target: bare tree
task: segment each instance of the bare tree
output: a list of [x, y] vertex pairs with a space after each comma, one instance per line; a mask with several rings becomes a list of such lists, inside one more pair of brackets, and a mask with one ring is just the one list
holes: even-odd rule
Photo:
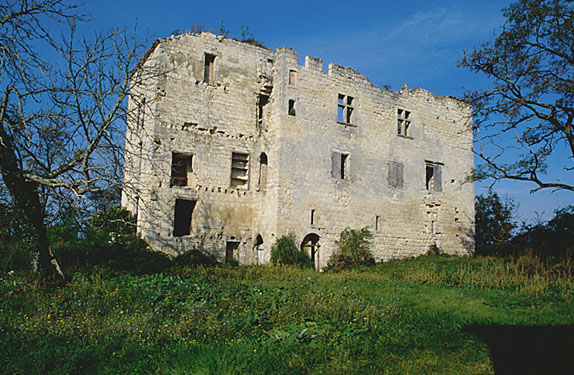
[[466, 53], [459, 65], [484, 74], [493, 82], [492, 89], [467, 93], [465, 99], [473, 105], [474, 126], [476, 143], [475, 151], [484, 163], [476, 171], [476, 178], [481, 179], [490, 178], [494, 180], [507, 179], [533, 182], [536, 186], [533, 191], [548, 188], [574, 191], [574, 184], [546, 177], [547, 159], [552, 155], [563, 158], [563, 170], [565, 175], [571, 174], [574, 163], [574, 136], [573, 131], [574, 107], [574, 2], [565, 0], [518, 0], [502, 11], [507, 20], [500, 34], [492, 41], [484, 43], [481, 47]]
[[[2, 178], [14, 205], [24, 218], [26, 236], [30, 246], [38, 255], [36, 264], [39, 271], [46, 276], [61, 272], [51, 251], [45, 224], [45, 206], [49, 199], [74, 200], [81, 205], [86, 199], [86, 194], [99, 191], [111, 182], [118, 182], [121, 171], [125, 119], [128, 115], [127, 98], [130, 87], [136, 83], [135, 74], [143, 75], [141, 69], [136, 69], [144, 45], [120, 30], [95, 34], [91, 40], [78, 35], [77, 24], [85, 21], [84, 17], [76, 13], [77, 9], [63, 0], [14, 0], [0, 5], [0, 71], [3, 95], [0, 104], [0, 167]], [[40, 199], [39, 188], [47, 195], [48, 199]], [[56, 29], [65, 31], [54, 33]]]

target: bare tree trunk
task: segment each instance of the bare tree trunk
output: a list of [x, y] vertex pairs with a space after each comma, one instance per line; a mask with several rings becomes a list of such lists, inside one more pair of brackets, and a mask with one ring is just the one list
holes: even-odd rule
[[4, 126], [7, 120], [6, 112], [9, 93], [10, 89], [6, 89], [0, 109], [0, 168], [3, 180], [9, 192], [16, 210], [22, 215], [24, 224], [23, 231], [30, 248], [36, 255], [34, 267], [36, 272], [45, 277], [51, 278], [57, 274], [62, 277], [64, 276], [51, 250], [44, 221], [44, 214], [39, 197], [36, 184], [26, 179], [22, 170], [19, 165], [11, 137]]

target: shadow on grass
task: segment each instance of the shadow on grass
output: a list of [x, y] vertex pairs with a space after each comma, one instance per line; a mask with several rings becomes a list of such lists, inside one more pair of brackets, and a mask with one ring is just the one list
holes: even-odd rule
[[514, 326], [492, 325], [472, 325], [465, 327], [465, 331], [475, 334], [485, 342], [489, 348], [495, 373], [497, 375], [519, 374], [523, 375], [528, 374], [574, 374], [574, 325], [550, 326]]

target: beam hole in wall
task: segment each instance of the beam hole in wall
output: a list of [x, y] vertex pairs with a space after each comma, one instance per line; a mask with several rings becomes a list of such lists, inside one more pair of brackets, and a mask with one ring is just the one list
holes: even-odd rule
[[176, 199], [174, 213], [174, 225], [173, 236], [177, 237], [189, 235], [192, 233], [194, 208], [195, 208], [197, 202], [196, 200]]

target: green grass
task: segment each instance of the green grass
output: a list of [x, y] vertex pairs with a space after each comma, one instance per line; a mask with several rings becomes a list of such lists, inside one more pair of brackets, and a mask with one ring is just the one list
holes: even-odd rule
[[[484, 374], [502, 373], [513, 353], [500, 356], [499, 344], [525, 334], [537, 350], [523, 359], [526, 371], [553, 365], [544, 362], [549, 350], [560, 353], [556, 347], [535, 346], [544, 339], [554, 340], [552, 327], [561, 326], [560, 332], [567, 332], [566, 345], [572, 344], [574, 321], [574, 276], [555, 267], [532, 271], [519, 269], [516, 263], [492, 258], [466, 258], [443, 256], [428, 256], [415, 259], [390, 262], [363, 269], [338, 273], [318, 273], [300, 268], [264, 266], [231, 268], [223, 267], [179, 268], [171, 273], [135, 276], [99, 270], [76, 274], [67, 285], [47, 289], [39, 287], [29, 275], [2, 275], [0, 284], [0, 367], [5, 374], [124, 374], [128, 373], [179, 374]], [[561, 365], [559, 355], [553, 364]], [[495, 333], [505, 331], [504, 337]]]

